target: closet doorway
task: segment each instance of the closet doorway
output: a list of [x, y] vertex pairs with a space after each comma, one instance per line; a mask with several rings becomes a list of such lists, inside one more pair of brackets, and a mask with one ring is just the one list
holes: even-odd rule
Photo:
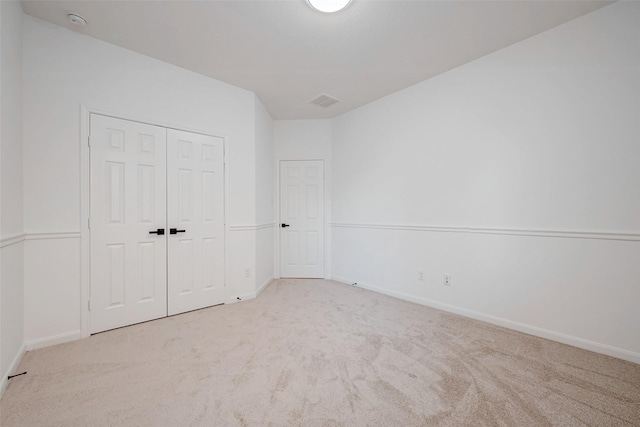
[[90, 334], [223, 303], [225, 299], [224, 254], [224, 142], [222, 138], [146, 124], [91, 113], [90, 120]]

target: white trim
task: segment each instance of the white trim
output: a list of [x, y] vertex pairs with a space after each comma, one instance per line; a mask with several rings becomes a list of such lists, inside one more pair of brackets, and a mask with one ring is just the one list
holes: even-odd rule
[[90, 334], [90, 314], [88, 308], [88, 303], [90, 300], [90, 231], [88, 222], [90, 217], [90, 151], [89, 144], [90, 122], [90, 113], [93, 112], [82, 104], [80, 106], [80, 124], [79, 128], [80, 150], [80, 189], [79, 193], [80, 203], [80, 265], [80, 321], [81, 337], [88, 337]]
[[269, 223], [253, 225], [230, 225], [229, 227], [229, 231], [251, 231], [270, 228], [275, 227], [276, 223], [274, 221], [273, 223]]
[[270, 223], [260, 224], [256, 226], [256, 230], [272, 228], [276, 226], [276, 224], [277, 223], [274, 222]]
[[487, 228], [471, 227], [445, 226], [410, 225], [388, 224], [337, 223], [331, 223], [330, 226], [336, 228], [349, 228], [378, 229], [408, 231], [435, 232], [460, 233], [487, 234], [512, 235], [525, 236], [563, 238], [631, 241], [640, 241], [640, 233], [626, 232], [607, 232], [591, 231], [569, 230], [544, 230], [522, 229]]
[[77, 330], [48, 337], [46, 337], [28, 341], [26, 343], [26, 349], [29, 351], [64, 343], [78, 340], [82, 338], [82, 334], [81, 330]]
[[36, 233], [29, 233], [25, 234], [25, 240], [39, 240], [62, 239], [77, 239], [81, 238], [81, 232], [77, 231], [78, 232], [58, 232]]
[[554, 331], [474, 311], [424, 298], [414, 296], [382, 288], [361, 282], [347, 279], [343, 277], [333, 276], [332, 280], [345, 284], [357, 283], [357, 287], [376, 292], [407, 301], [430, 307], [499, 326], [580, 348], [640, 364], [640, 354], [619, 348], [591, 341], [585, 339]]
[[26, 234], [18, 234], [20, 235], [16, 235], [1, 239], [0, 242], [0, 247], [2, 248], [23, 242], [26, 238]]
[[7, 388], [9, 381], [7, 377], [16, 371], [20, 364], [27, 351], [27, 347], [25, 343], [23, 343], [19, 351], [16, 355], [14, 359], [6, 372], [2, 374], [2, 378], [0, 378], [0, 399]]
[[[282, 159], [275, 156], [276, 150], [274, 146], [274, 162], [275, 160], [274, 171], [275, 175], [274, 180], [274, 191], [275, 217], [278, 224], [282, 223], [280, 195], [280, 183], [281, 167], [282, 161], [287, 159]], [[281, 253], [280, 255], [281, 247], [281, 240], [280, 225], [278, 225], [274, 235], [273, 262], [274, 260], [274, 277], [279, 279], [281, 276], [281, 267], [280, 263]]]
[[255, 295], [256, 298], [273, 282], [274, 278], [272, 277], [268, 279], [256, 290]]
[[2, 248], [26, 241], [37, 240], [64, 239], [77, 239], [81, 238], [81, 232], [77, 231], [71, 231], [69, 232], [55, 232], [33, 233], [26, 233], [6, 238], [0, 240], [0, 246]]
[[223, 184], [224, 190], [223, 198], [224, 202], [223, 209], [224, 210], [223, 214], [224, 216], [223, 221], [224, 225], [223, 229], [224, 241], [223, 261], [224, 289], [224, 299], [227, 300], [230, 291], [229, 286], [228, 287], [231, 268], [230, 263], [231, 256], [229, 255], [230, 247], [229, 230], [227, 226], [227, 222], [229, 218], [229, 181], [230, 183], [229, 174], [229, 169], [227, 166], [229, 162], [229, 151], [226, 146], [229, 142], [226, 136], [221, 136], [223, 139], [223, 177], [224, 181]]
[[[262, 293], [275, 278], [268, 278], [256, 291], [238, 295], [234, 295], [231, 299], [227, 298], [226, 304], [232, 304], [236, 303], [243, 301], [254, 299]], [[236, 298], [240, 298], [240, 301], [238, 299]]]
[[[180, 124], [160, 122], [149, 118], [130, 115], [125, 115], [118, 113], [114, 113], [103, 110], [86, 107], [81, 104], [81, 114], [86, 113], [87, 115], [94, 114], [112, 118], [145, 124], [170, 129], [209, 136], [221, 138], [226, 141], [227, 137], [224, 134], [214, 131], [196, 128], [191, 128], [179, 125]], [[89, 127], [87, 126], [87, 131], [86, 135], [89, 136]], [[84, 124], [88, 125], [88, 121]]]
[[[239, 302], [254, 299], [256, 298], [256, 293], [255, 291], [253, 292], [249, 292], [244, 294], [236, 295], [232, 296], [231, 298], [227, 297], [227, 302], [226, 300], [225, 305], [230, 304], [239, 303]], [[240, 298], [240, 301], [238, 299], [236, 298]]]

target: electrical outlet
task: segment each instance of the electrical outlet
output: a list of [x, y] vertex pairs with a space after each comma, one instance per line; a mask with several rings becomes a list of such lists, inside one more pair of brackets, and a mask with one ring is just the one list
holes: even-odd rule
[[418, 269], [418, 280], [420, 281], [424, 281], [424, 272], [421, 268], [419, 271]]
[[248, 268], [245, 268], [244, 276], [247, 277], [251, 277], [251, 268], [247, 267]]
[[444, 275], [443, 280], [443, 285], [447, 286], [451, 286], [451, 276], [449, 275]]

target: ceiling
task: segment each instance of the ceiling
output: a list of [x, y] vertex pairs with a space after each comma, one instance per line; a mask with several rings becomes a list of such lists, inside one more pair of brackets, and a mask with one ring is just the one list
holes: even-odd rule
[[[330, 118], [424, 80], [602, 7], [612, 1], [568, 0], [457, 1], [453, 0], [354, 0], [343, 12], [326, 14], [311, 9], [305, 0], [165, 1], [60, 1], [56, 0], [34, 1], [22, 0], [24, 13], [96, 38], [255, 92], [275, 119], [313, 119]], [[325, 109], [308, 102], [321, 94], [327, 94], [341, 101]], [[70, 12], [80, 14], [89, 22], [85, 28], [75, 28], [65, 17]]]

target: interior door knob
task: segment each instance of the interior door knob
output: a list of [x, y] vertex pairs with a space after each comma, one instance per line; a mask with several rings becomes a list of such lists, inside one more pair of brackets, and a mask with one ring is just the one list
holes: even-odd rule
[[170, 234], [174, 234], [186, 232], [186, 230], [179, 230], [175, 228], [170, 228]]
[[284, 228], [288, 227], [291, 225], [283, 223], [282, 222], [281, 227]]
[[154, 231], [150, 231], [149, 234], [165, 235], [165, 230], [162, 228], [158, 228], [158, 229]]

